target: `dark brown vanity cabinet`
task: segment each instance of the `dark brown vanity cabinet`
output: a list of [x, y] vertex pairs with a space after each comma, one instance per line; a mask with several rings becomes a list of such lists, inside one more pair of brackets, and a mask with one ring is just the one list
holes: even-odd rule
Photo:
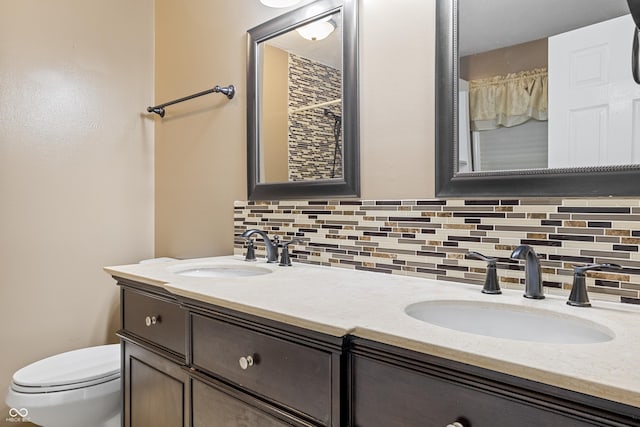
[[121, 314], [122, 328], [119, 332], [123, 345], [123, 427], [214, 427], [245, 426], [249, 427], [314, 426], [340, 427], [345, 424], [344, 396], [345, 338], [329, 336], [217, 307], [197, 301], [176, 297], [159, 288], [118, 278], [121, 289]]
[[120, 279], [121, 293], [123, 368], [123, 427], [280, 427], [284, 426], [373, 427], [510, 427], [640, 426], [640, 409], [480, 368], [355, 337], [333, 337], [173, 295], [156, 287]]
[[640, 426], [640, 410], [631, 407], [495, 372], [394, 347], [355, 338], [351, 349], [350, 364], [351, 427], [505, 427], [512, 426], [525, 427]]

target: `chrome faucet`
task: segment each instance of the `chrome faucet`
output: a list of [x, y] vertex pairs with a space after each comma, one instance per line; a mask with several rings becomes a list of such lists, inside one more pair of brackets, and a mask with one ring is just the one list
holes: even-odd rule
[[242, 233], [240, 237], [247, 239], [254, 234], [260, 235], [264, 241], [267, 253], [267, 262], [269, 263], [278, 262], [278, 243], [277, 236], [274, 242], [268, 237], [267, 233], [261, 230], [257, 229], [249, 229]]
[[528, 245], [520, 245], [514, 249], [510, 257], [513, 259], [525, 259], [525, 290], [524, 297], [534, 299], [545, 299], [541, 276], [541, 268], [539, 259], [533, 248]]

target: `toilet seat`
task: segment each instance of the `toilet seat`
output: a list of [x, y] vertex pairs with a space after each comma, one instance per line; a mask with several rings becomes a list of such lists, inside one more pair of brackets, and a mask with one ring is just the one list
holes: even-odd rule
[[110, 381], [120, 379], [120, 374], [116, 373], [102, 378], [98, 378], [93, 380], [81, 382], [60, 385], [42, 386], [26, 386], [14, 383], [11, 384], [11, 389], [16, 392], [29, 394], [46, 393], [66, 391], [98, 385]]
[[120, 377], [120, 344], [113, 344], [80, 349], [59, 354], [33, 363], [21, 369], [14, 373], [11, 387], [15, 392], [24, 393], [46, 393], [64, 391], [88, 387], [111, 381]]

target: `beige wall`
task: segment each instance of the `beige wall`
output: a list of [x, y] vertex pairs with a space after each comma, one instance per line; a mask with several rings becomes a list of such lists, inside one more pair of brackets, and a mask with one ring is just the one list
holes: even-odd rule
[[153, 255], [153, 123], [141, 115], [153, 96], [153, 0], [113, 0], [108, 2], [80, 0], [2, 0], [0, 14], [0, 297], [3, 306], [0, 312], [0, 425], [17, 425], [5, 421], [9, 411], [4, 404], [4, 396], [13, 372], [28, 363], [59, 352], [116, 341], [114, 332], [118, 325], [117, 289], [112, 279], [102, 271], [102, 266], [133, 262]]
[[270, 83], [263, 86], [261, 112], [262, 134], [259, 139], [266, 149], [258, 151], [264, 154], [262, 169], [265, 177], [260, 177], [260, 182], [271, 183], [289, 181], [288, 156], [289, 141], [288, 116], [288, 97], [289, 89], [288, 85], [289, 59], [288, 53], [281, 49], [265, 44], [263, 54], [263, 73], [262, 80]]
[[[183, 96], [220, 84], [232, 83], [238, 87], [238, 96], [230, 101], [219, 95], [211, 95], [168, 108], [164, 120], [156, 119], [156, 256], [190, 257], [229, 254], [233, 251], [233, 200], [246, 200], [246, 30], [287, 10], [266, 8], [256, 0], [156, 0], [156, 98], [159, 102]], [[434, 1], [398, 0], [360, 0], [360, 115], [363, 198], [433, 197], [434, 103]]]
[[460, 58], [460, 76], [462, 79], [469, 80], [485, 78], [539, 68], [548, 67], [548, 39], [545, 38], [529, 42], [467, 56]]
[[435, 0], [422, 1], [408, 0], [393, 1], [383, 0], [360, 0], [360, 113], [362, 188], [362, 199], [426, 198], [435, 196], [434, 156], [435, 144], [434, 133], [435, 73]]

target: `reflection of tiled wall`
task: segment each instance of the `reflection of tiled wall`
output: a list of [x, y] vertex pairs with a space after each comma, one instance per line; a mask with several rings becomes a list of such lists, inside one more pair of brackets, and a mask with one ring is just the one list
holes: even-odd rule
[[[341, 117], [341, 103], [333, 105], [289, 114], [289, 181], [295, 181], [313, 179], [324, 179], [342, 176], [342, 162], [341, 149], [335, 150], [334, 119], [324, 115], [324, 108]], [[289, 109], [293, 109], [341, 99], [341, 71], [302, 57], [289, 54]], [[341, 148], [341, 135], [338, 143]], [[336, 153], [334, 169], [334, 152]]]
[[[484, 200], [308, 201], [235, 202], [235, 254], [244, 253], [243, 240], [236, 237], [247, 228], [260, 228], [287, 241], [293, 237], [301, 238], [305, 242], [294, 246], [293, 259], [302, 262], [394, 274], [399, 274], [483, 284], [486, 265], [481, 261], [465, 259], [465, 253], [470, 250], [499, 258], [498, 273], [502, 287], [522, 287], [524, 280], [523, 264], [509, 259], [510, 252], [519, 244], [530, 244], [542, 258], [543, 279], [549, 293], [558, 288], [569, 289], [572, 282], [572, 265], [588, 263], [618, 263], [624, 269], [588, 273], [587, 284], [592, 298], [640, 304], [640, 199], [514, 199], [510, 200]], [[257, 242], [259, 252], [264, 254], [262, 242]]]

